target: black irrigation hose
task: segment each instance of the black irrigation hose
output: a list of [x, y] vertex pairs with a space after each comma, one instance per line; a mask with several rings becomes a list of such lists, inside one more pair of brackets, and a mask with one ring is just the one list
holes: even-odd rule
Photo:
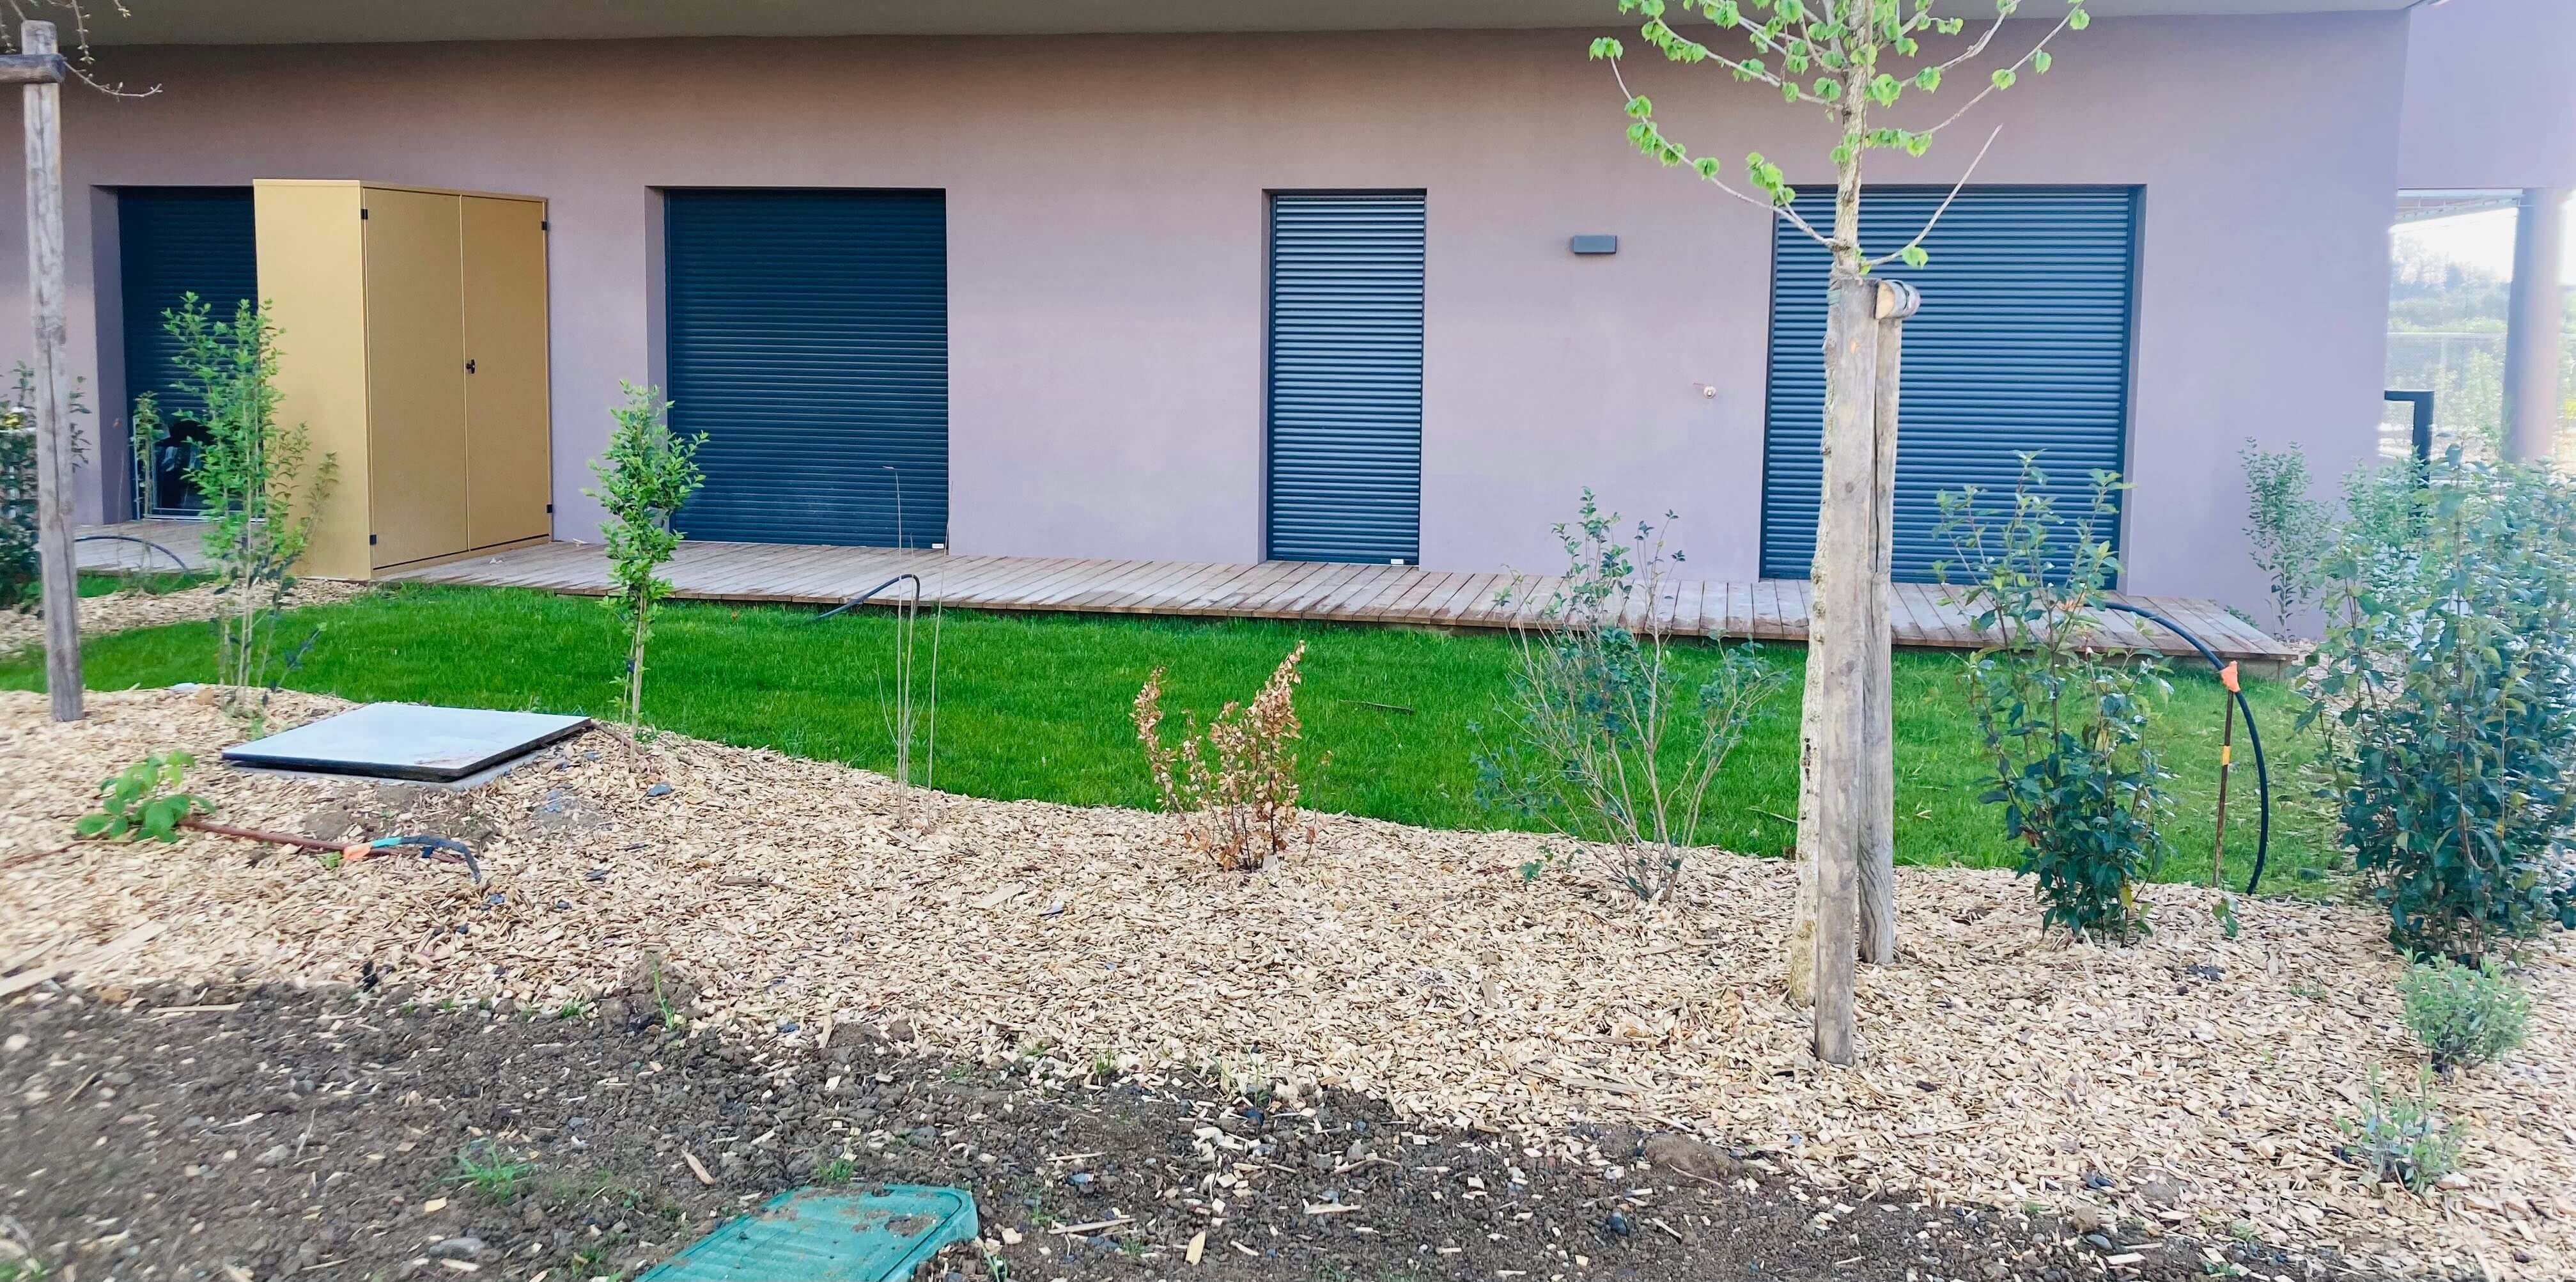
[[[2245, 889], [2247, 895], [2254, 894], [2266, 864], [2271, 816], [2271, 801], [2266, 760], [2257, 724], [2241, 687], [2231, 692], [2246, 724], [2257, 770], [2260, 819], [2256, 860]], [[2213, 651], [2189, 631], [2173, 621], [2150, 610], [2123, 603], [2104, 601], [2103, 608], [2137, 615], [2172, 631], [2191, 644], [2217, 671], [2224, 672], [2226, 665]]]
[[119, 541], [136, 543], [160, 552], [171, 559], [181, 573], [188, 573], [191, 568], [185, 560], [167, 547], [147, 539], [125, 535], [96, 534], [75, 537], [74, 543], [94, 541]]
[[432, 835], [405, 835], [396, 838], [380, 839], [369, 844], [378, 848], [408, 845], [421, 847], [421, 856], [425, 859], [436, 859], [439, 851], [449, 852], [457, 856], [468, 870], [472, 881], [479, 884], [483, 879], [479, 864], [470, 848], [465, 843], [450, 838]]
[[839, 605], [814, 616], [812, 621], [818, 622], [842, 613], [862, 604], [897, 583], [907, 579], [912, 580], [913, 592], [913, 603], [917, 609], [924, 586], [917, 575], [907, 572], [897, 574], [865, 592], [844, 601]]

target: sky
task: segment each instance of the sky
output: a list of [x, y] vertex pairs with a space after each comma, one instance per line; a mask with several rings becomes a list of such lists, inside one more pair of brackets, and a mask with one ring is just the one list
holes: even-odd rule
[[[2511, 279], [2517, 212], [2505, 209], [2401, 224], [2392, 228], [2392, 242], [2419, 247], [2432, 255]], [[2572, 251], [2562, 255], [2562, 284], [2576, 285], [2576, 201], [2571, 201], [2567, 213], [2569, 228], [2566, 243]]]

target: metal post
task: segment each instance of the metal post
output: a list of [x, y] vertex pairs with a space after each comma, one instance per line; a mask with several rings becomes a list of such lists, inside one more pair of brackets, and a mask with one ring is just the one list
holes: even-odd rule
[[28, 210], [27, 229], [34, 346], [33, 378], [38, 482], [38, 540], [48, 688], [53, 719], [68, 722], [83, 717], [72, 499], [73, 459], [64, 353], [66, 343], [64, 218], [61, 168], [59, 59], [55, 28], [51, 22], [27, 21], [20, 26], [22, 57], [53, 60], [53, 79], [26, 82], [22, 90]]

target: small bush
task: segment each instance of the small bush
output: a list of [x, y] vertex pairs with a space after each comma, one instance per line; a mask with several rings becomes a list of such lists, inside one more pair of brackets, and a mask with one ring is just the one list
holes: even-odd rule
[[2399, 983], [2407, 1023], [2431, 1053], [2434, 1069], [2446, 1075], [2458, 1068], [2480, 1066], [2521, 1045], [2526, 1039], [2529, 997], [2490, 960], [2477, 967], [2461, 965], [2444, 957], [2411, 964]]
[[2329, 528], [2327, 507], [2311, 496], [2311, 481], [2304, 454], [2296, 449], [2268, 452], [2249, 439], [2239, 451], [2249, 493], [2249, 522], [2244, 532], [2255, 566], [2269, 577], [2278, 635], [2289, 636], [2292, 616], [2316, 598], [2318, 570]]
[[[8, 403], [0, 406], [0, 609], [34, 610], [39, 593], [39, 501], [34, 372], [22, 362], [14, 369], [14, 384]], [[76, 423], [70, 426], [73, 462], [85, 457]], [[88, 412], [77, 388], [68, 399], [74, 416]]]
[[[1479, 803], [1547, 824], [1584, 845], [1616, 881], [1647, 904], [1666, 899], [1680, 880], [1707, 794], [1758, 708], [1781, 683], [1779, 674], [1742, 647], [1724, 647], [1710, 676], [1694, 688], [1673, 659], [1671, 623], [1653, 607], [1667, 600], [1667, 572], [1683, 555], [1664, 553], [1664, 535], [1644, 521], [1623, 534], [1586, 489], [1575, 522], [1553, 527], [1568, 556], [1568, 568], [1531, 623], [1514, 627], [1515, 653], [1500, 717], [1509, 737], [1475, 755]], [[1522, 869], [1532, 879], [1546, 866], [1536, 860]]]
[[2469, 461], [2455, 448], [2431, 463], [2362, 471], [2351, 480], [2320, 572], [2326, 628], [2305, 675], [2310, 703], [2300, 723], [2324, 731], [2340, 828], [2366, 889], [2388, 913], [2390, 941], [2402, 951], [2476, 963], [2498, 944], [2576, 919], [2569, 890], [2568, 818], [2576, 803], [2576, 484], [2544, 467]]
[[2117, 562], [2099, 526], [2117, 517], [2118, 479], [2096, 471], [2088, 511], [2062, 518], [2045, 492], [2048, 477], [2025, 455], [2021, 480], [2000, 513], [1989, 513], [1976, 488], [1941, 493], [1942, 525], [1958, 558], [1935, 566], [1944, 582], [1964, 568], [1965, 584], [1952, 584], [1980, 630], [2002, 636], [1967, 659], [1965, 675], [1974, 716], [1994, 773], [1981, 801], [2000, 806], [2007, 837], [2023, 845], [2020, 872], [2036, 876], [2046, 923], [2083, 937], [2126, 944], [2148, 930], [2134, 888], [2160, 862], [2167, 848], [2159, 826], [2170, 805], [2162, 761], [2146, 741], [2150, 697], [2169, 693], [2160, 663], [2110, 652], [2099, 636], [2103, 585], [2116, 578]]
[[1267, 865], [1283, 853], [1300, 824], [1298, 762], [1294, 746], [1302, 730], [1292, 702], [1305, 646], [1301, 641], [1281, 662], [1249, 706], [1228, 702], [1202, 733], [1195, 714], [1185, 714], [1185, 731], [1176, 746], [1161, 741], [1163, 669], [1154, 669], [1134, 701], [1132, 717], [1162, 808], [1181, 819], [1184, 840], [1190, 849], [1209, 855], [1222, 869], [1247, 870]]
[[99, 787], [100, 809], [77, 820], [74, 831], [82, 837], [102, 837], [112, 840], [152, 839], [168, 843], [178, 841], [177, 829], [195, 814], [212, 814], [212, 807], [200, 798], [177, 790], [194, 758], [183, 750], [152, 754], [103, 781]]
[[2375, 1072], [2370, 1081], [2368, 1106], [2361, 1117], [2343, 1119], [2339, 1124], [2348, 1141], [2337, 1149], [2345, 1159], [2371, 1173], [2376, 1179], [2422, 1193], [2457, 1168], [2459, 1139], [2436, 1110], [2430, 1072], [2419, 1078], [2418, 1091], [2412, 1096], [2386, 1094]]

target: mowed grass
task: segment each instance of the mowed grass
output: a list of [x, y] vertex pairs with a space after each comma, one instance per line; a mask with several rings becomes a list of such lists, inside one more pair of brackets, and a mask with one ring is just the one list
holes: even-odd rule
[[[1476, 802], [1474, 754], [1496, 731], [1514, 650], [1508, 637], [1359, 626], [953, 611], [944, 618], [940, 659], [935, 786], [982, 797], [1139, 806], [1153, 803], [1128, 711], [1149, 670], [1166, 668], [1166, 706], [1212, 713], [1228, 700], [1247, 699], [1297, 641], [1309, 644], [1299, 696], [1311, 805], [1427, 826], [1474, 829], [1522, 826]], [[361, 701], [394, 700], [615, 715], [624, 649], [611, 615], [598, 601], [517, 590], [397, 586], [352, 603], [297, 611], [286, 625], [290, 645], [318, 626], [322, 633], [287, 685]], [[652, 638], [644, 693], [648, 722], [692, 736], [887, 770], [894, 621], [883, 610], [815, 621], [811, 610], [679, 602], [668, 607]], [[1898, 858], [1908, 864], [2011, 865], [1996, 809], [1979, 803], [1989, 770], [1965, 703], [1958, 654], [1899, 651], [1894, 666]], [[1788, 679], [1766, 704], [1708, 800], [1700, 839], [1745, 853], [1788, 854], [1794, 845], [1800, 646], [1757, 647]], [[2208, 880], [2223, 691], [2205, 669], [2177, 667], [2153, 733], [2177, 777], [2166, 880]], [[2268, 739], [2276, 814], [2266, 889], [2317, 891], [2331, 882], [2326, 819], [2305, 782], [2312, 745], [2291, 731], [2296, 699], [2278, 683], [2249, 681], [2249, 694]], [[96, 638], [86, 647], [85, 679], [102, 690], [210, 679], [213, 643], [204, 625], [177, 625]], [[2256, 831], [2254, 773], [2240, 725], [2226, 867], [2237, 884], [2252, 867]], [[39, 658], [0, 658], [0, 688], [39, 689]], [[1694, 684], [1715, 651], [1695, 640], [1675, 648]], [[921, 617], [924, 688], [932, 616]]]

